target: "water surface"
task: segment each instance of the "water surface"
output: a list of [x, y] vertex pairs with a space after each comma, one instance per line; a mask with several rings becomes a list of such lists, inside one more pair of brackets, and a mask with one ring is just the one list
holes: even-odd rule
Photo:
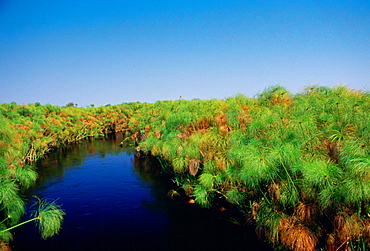
[[39, 172], [40, 178], [36, 187], [28, 192], [27, 196], [32, 200], [32, 194], [42, 198], [57, 200], [66, 213], [62, 229], [59, 234], [46, 240], [42, 240], [34, 223], [29, 223], [16, 229], [14, 242], [12, 242], [13, 250], [257, 250], [270, 250], [257, 240], [252, 228], [232, 224], [223, 218], [222, 214], [213, 210], [200, 209], [195, 204], [186, 204], [184, 199], [171, 200], [166, 194], [172, 185], [168, 177], [163, 177], [160, 167], [155, 168], [151, 160], [135, 160], [134, 156], [135, 152], [132, 147], [120, 148], [118, 144], [119, 140], [106, 140], [102, 141], [88, 141], [55, 151], [39, 164]]

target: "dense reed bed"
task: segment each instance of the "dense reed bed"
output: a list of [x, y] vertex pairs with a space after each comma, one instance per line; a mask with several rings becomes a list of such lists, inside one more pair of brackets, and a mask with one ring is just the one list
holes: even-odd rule
[[163, 164], [163, 171], [173, 174], [177, 188], [168, 192], [171, 197], [177, 195], [186, 196], [202, 207], [210, 207], [232, 205], [245, 215], [245, 220], [239, 224], [256, 224], [256, 232], [261, 239], [270, 243], [274, 248], [300, 251], [317, 250], [368, 250], [370, 241], [370, 168], [369, 145], [370, 97], [368, 93], [352, 90], [344, 86], [331, 88], [316, 86], [310, 87], [293, 96], [281, 86], [273, 86], [254, 98], [248, 98], [240, 94], [223, 100], [195, 100], [159, 101], [153, 104], [134, 103], [94, 108], [58, 107], [50, 105], [31, 104], [27, 105], [0, 104], [0, 190], [1, 214], [0, 237], [6, 244], [11, 237], [11, 230], [3, 230], [18, 224], [24, 212], [24, 203], [20, 196], [24, 190], [31, 186], [38, 177], [32, 164], [53, 147], [77, 141], [87, 137], [98, 138], [112, 132], [122, 132], [136, 139], [141, 149], [158, 157]]

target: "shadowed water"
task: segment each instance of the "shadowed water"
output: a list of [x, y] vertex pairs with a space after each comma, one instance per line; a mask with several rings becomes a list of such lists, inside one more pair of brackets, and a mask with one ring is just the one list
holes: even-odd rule
[[195, 204], [186, 204], [184, 199], [171, 200], [166, 194], [172, 185], [168, 177], [164, 177], [159, 167], [155, 167], [150, 160], [141, 161], [135, 160], [133, 148], [120, 148], [118, 145], [119, 139], [99, 141], [88, 141], [55, 151], [39, 164], [39, 181], [34, 189], [28, 191], [27, 196], [32, 200], [32, 195], [47, 199], [58, 199], [56, 203], [61, 204], [66, 213], [62, 229], [58, 235], [46, 240], [42, 240], [38, 230], [32, 222], [15, 229], [15, 239], [11, 244], [14, 250], [257, 250], [271, 250], [257, 240], [252, 228], [232, 224], [224, 219], [220, 213], [213, 210], [200, 209]]

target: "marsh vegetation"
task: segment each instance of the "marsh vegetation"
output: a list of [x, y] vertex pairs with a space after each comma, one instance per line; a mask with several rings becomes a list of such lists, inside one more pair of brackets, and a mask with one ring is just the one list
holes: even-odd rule
[[141, 103], [127, 103], [102, 107], [81, 108], [34, 104], [20, 105], [13, 103], [0, 105], [0, 163], [1, 241], [6, 244], [12, 237], [10, 228], [18, 224], [24, 212], [24, 203], [21, 197], [22, 192], [33, 185], [37, 178], [33, 163], [53, 148], [88, 138], [98, 138], [111, 133], [123, 133], [129, 140], [133, 135], [143, 152], [157, 157], [162, 162], [162, 171], [171, 174], [177, 187], [168, 192], [170, 197], [184, 196], [201, 207], [208, 208], [234, 206], [244, 215], [244, 221], [237, 224], [255, 224], [257, 233], [261, 240], [268, 242], [276, 249], [305, 250], [368, 250], [370, 241], [370, 170], [369, 145], [370, 97], [368, 93], [352, 90], [344, 86], [330, 88], [318, 86], [310, 87], [295, 95], [291, 94], [281, 86], [273, 86], [254, 98], [248, 98], [240, 94], [223, 100], [195, 100], [159, 101], [153, 104]]

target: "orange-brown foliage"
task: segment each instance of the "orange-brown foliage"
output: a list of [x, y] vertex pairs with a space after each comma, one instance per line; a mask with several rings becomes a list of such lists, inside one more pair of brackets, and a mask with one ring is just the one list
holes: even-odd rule
[[280, 199], [280, 189], [279, 184], [275, 183], [271, 183], [268, 187], [268, 194], [271, 200], [275, 203], [279, 203]]
[[187, 139], [189, 136], [188, 134], [184, 133], [180, 133], [177, 135], [178, 139], [183, 140]]
[[191, 159], [189, 162], [189, 173], [194, 176], [198, 173], [200, 161], [195, 159]]
[[11, 247], [10, 249], [9, 245], [2, 241], [0, 241], [0, 250], [3, 251], [11, 251]]
[[184, 133], [188, 135], [189, 136], [196, 131], [197, 132], [201, 132], [199, 133], [205, 132], [208, 130], [212, 123], [206, 118], [201, 118], [201, 119], [193, 124], [187, 125], [184, 130]]
[[302, 223], [307, 224], [311, 224], [316, 220], [318, 211], [316, 206], [313, 204], [306, 204], [302, 202], [301, 202], [295, 207], [294, 212], [294, 214]]
[[318, 239], [314, 233], [308, 228], [301, 223], [297, 223], [297, 219], [294, 217], [287, 218], [289, 219], [283, 218], [280, 220], [279, 229], [279, 235], [281, 243], [291, 249], [295, 251], [313, 251], [318, 242]]
[[215, 157], [216, 163], [217, 168], [221, 170], [226, 170], [227, 165], [226, 160], [226, 158], [222, 157]]
[[225, 126], [227, 122], [227, 114], [223, 112], [220, 115], [216, 116], [215, 115], [215, 120], [216, 124], [218, 127]]
[[232, 128], [229, 126], [224, 125], [219, 127], [219, 131], [222, 136], [226, 136], [231, 130]]
[[239, 112], [238, 118], [239, 124], [240, 122], [240, 127], [243, 128], [245, 127], [253, 121], [253, 120], [249, 113], [247, 112], [249, 111], [244, 111], [240, 113]]
[[335, 142], [331, 142], [327, 140], [324, 141], [324, 146], [329, 157], [331, 161], [333, 161], [335, 163], [339, 163], [340, 157], [338, 152], [337, 145]]
[[252, 204], [252, 214], [254, 221], [257, 217], [258, 211], [259, 211], [261, 207], [259, 203], [256, 201], [255, 200]]
[[346, 213], [338, 213], [334, 218], [333, 222], [335, 229], [335, 236], [336, 236], [339, 243], [342, 243], [347, 241], [351, 239], [358, 239], [362, 234], [363, 230], [361, 227], [364, 223], [359, 219], [357, 215], [350, 215]]
[[159, 131], [155, 132], [155, 136], [158, 140], [160, 138], [162, 133], [160, 132], [162, 131]]
[[336, 251], [337, 249], [334, 235], [332, 234], [328, 234], [326, 242], [326, 245], [327, 251]]
[[60, 112], [59, 115], [60, 116], [66, 118], [70, 116], [70, 115], [64, 112]]

